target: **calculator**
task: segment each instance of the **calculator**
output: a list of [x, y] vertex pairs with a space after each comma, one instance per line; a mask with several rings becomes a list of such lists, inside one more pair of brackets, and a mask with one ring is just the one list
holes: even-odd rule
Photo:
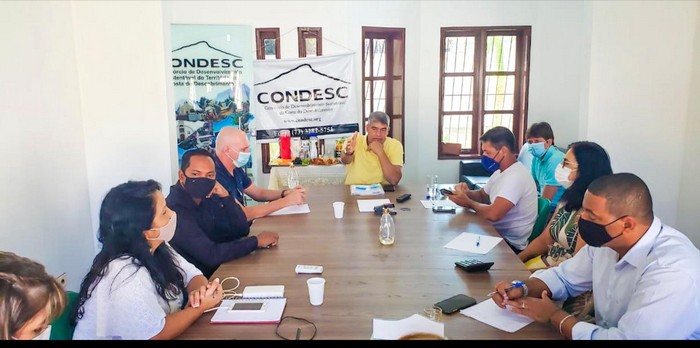
[[477, 259], [467, 259], [463, 260], [457, 261], [454, 264], [461, 268], [467, 272], [472, 272], [485, 271], [491, 268], [494, 262], [487, 262], [481, 261]]

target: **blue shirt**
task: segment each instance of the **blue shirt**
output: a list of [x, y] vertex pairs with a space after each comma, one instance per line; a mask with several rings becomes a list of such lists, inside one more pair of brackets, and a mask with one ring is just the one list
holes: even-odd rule
[[238, 200], [241, 205], [245, 205], [244, 192], [242, 192], [252, 184], [251, 180], [243, 169], [237, 167], [233, 170], [233, 174], [229, 173], [226, 168], [216, 155], [213, 155], [216, 169], [216, 180], [232, 195]]
[[700, 252], [685, 235], [660, 221], [656, 216], [651, 226], [638, 242], [620, 260], [618, 253], [609, 248], [585, 246], [572, 258], [563, 262], [559, 266], [534, 273], [532, 277], [541, 279], [551, 290], [553, 300], [563, 300], [592, 289], [594, 302], [596, 324], [578, 322], [573, 326], [572, 339], [700, 339]]
[[552, 145], [547, 150], [542, 158], [534, 158], [533, 156], [531, 167], [532, 175], [535, 181], [539, 195], [541, 196], [544, 186], [554, 186], [558, 187], [557, 191], [550, 202], [550, 206], [555, 209], [559, 201], [565, 190], [556, 180], [555, 175], [556, 167], [562, 163], [564, 155], [556, 146]]

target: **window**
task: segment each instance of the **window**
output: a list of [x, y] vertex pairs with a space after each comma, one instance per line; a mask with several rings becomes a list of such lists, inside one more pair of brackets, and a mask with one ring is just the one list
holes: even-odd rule
[[484, 132], [496, 126], [504, 126], [512, 130], [519, 145], [523, 143], [527, 112], [530, 36], [530, 26], [521, 27], [457, 27], [441, 28], [439, 113], [438, 139], [443, 143], [461, 143], [461, 155], [457, 156], [444, 154], [440, 142], [438, 146], [438, 159], [478, 157], [481, 152], [479, 138]]
[[[404, 135], [404, 104], [405, 68], [404, 64], [405, 48], [405, 28], [398, 28], [362, 27], [363, 44], [362, 73], [363, 111], [363, 119], [365, 123], [370, 113], [376, 111], [385, 111], [390, 118], [390, 129], [389, 136], [403, 143]], [[360, 128], [364, 131], [362, 124]]]
[[[256, 28], [256, 47], [257, 59], [261, 60], [268, 59], [280, 59], [280, 32], [279, 28]], [[279, 144], [275, 143], [265, 143], [261, 145], [261, 156], [263, 173], [270, 173], [270, 159], [275, 158], [279, 156]]]
[[319, 27], [314, 28], [306, 27], [298, 27], [298, 37], [299, 57], [307, 57], [322, 56], [322, 29]]

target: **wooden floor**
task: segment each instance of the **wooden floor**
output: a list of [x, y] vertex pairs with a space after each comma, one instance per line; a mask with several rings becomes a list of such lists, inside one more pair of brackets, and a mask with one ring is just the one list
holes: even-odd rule
[[[399, 185], [396, 192], [387, 192], [385, 197], [395, 203], [395, 198], [403, 193], [411, 193], [413, 198], [403, 203], [396, 203], [396, 240], [394, 245], [382, 246], [378, 240], [379, 217], [369, 213], [359, 213], [356, 200], [382, 197], [351, 197], [348, 185], [310, 187], [307, 191], [311, 214], [266, 217], [255, 221], [250, 234], [256, 234], [262, 231], [274, 231], [280, 234], [279, 246], [260, 250], [252, 254], [222, 265], [211, 278], [238, 277], [241, 282], [240, 291], [247, 285], [284, 285], [287, 304], [284, 315], [305, 318], [317, 326], [316, 339], [366, 340], [372, 336], [372, 318], [393, 320], [401, 319], [423, 311], [425, 307], [461, 292], [482, 301], [499, 280], [526, 279], [530, 273], [505, 243], [501, 242], [487, 255], [476, 255], [445, 248], [445, 244], [463, 232], [470, 232], [498, 236], [489, 223], [470, 212], [458, 209], [456, 214], [436, 214], [422, 206], [419, 200], [425, 195], [425, 188]], [[444, 316], [445, 334], [449, 339], [562, 339], [550, 325], [533, 323], [513, 334], [501, 331], [459, 313]], [[185, 332], [179, 339], [278, 339], [275, 334], [276, 324], [209, 324], [212, 313], [207, 313]], [[294, 271], [296, 264], [323, 265], [326, 282], [324, 304], [318, 307], [310, 305], [306, 282], [313, 275], [297, 275]], [[496, 264], [487, 272], [467, 273], [455, 267], [453, 262], [473, 256]], [[332, 207], [334, 201], [346, 202], [343, 219], [334, 219]], [[286, 337], [294, 338], [297, 324], [285, 324]], [[303, 339], [313, 331], [310, 325], [299, 325]]]

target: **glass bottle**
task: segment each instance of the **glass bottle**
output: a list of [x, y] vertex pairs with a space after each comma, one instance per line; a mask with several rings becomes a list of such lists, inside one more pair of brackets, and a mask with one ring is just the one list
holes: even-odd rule
[[395, 226], [393, 218], [389, 212], [389, 208], [384, 207], [380, 222], [379, 239], [381, 244], [386, 245], [393, 245], [395, 238]]
[[294, 189], [295, 187], [299, 185], [299, 179], [298, 174], [294, 165], [294, 163], [290, 163], [289, 169], [289, 173], [287, 179], [288, 188], [290, 189]]

